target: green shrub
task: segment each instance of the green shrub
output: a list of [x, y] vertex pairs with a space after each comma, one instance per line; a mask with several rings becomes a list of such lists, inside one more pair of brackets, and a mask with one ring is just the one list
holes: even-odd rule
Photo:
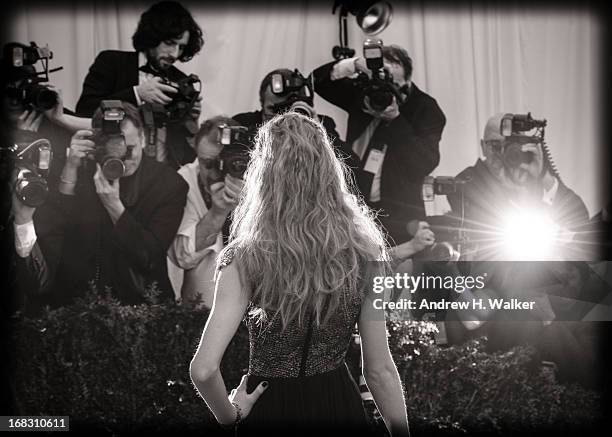
[[[111, 433], [126, 433], [138, 429], [197, 431], [216, 428], [214, 419], [192, 386], [189, 376], [189, 362], [196, 348], [209, 311], [189, 305], [169, 304], [162, 305], [157, 302], [157, 289], [149, 290], [149, 305], [122, 306], [106, 292], [99, 294], [92, 289], [72, 306], [52, 310], [47, 309], [37, 318], [18, 315], [13, 318], [10, 351], [17, 414], [25, 415], [70, 415], [71, 427], [93, 428]], [[601, 413], [601, 402], [597, 393], [574, 386], [561, 386], [543, 371], [530, 348], [516, 348], [504, 354], [488, 354], [484, 352], [484, 339], [476, 340], [459, 347], [441, 348], [432, 343], [435, 325], [392, 318], [389, 322], [389, 343], [405, 387], [408, 410], [413, 430], [427, 432], [462, 433], [469, 431], [503, 432], [516, 429], [535, 430], [546, 428], [580, 428], [599, 421]], [[248, 334], [242, 325], [225, 353], [221, 369], [228, 388], [235, 387], [248, 368]], [[359, 346], [354, 343], [347, 358], [353, 371], [358, 372]]]

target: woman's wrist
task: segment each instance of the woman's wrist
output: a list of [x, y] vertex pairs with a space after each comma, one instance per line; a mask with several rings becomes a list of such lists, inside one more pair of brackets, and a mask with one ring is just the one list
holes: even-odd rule
[[234, 408], [235, 412], [235, 418], [233, 422], [225, 423], [218, 422], [223, 428], [233, 428], [235, 427], [241, 422], [242, 418], [242, 411], [239, 405], [235, 402], [231, 402], [231, 404]]

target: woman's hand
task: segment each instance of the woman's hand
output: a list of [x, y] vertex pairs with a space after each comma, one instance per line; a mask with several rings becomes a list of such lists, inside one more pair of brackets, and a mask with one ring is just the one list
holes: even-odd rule
[[230, 393], [228, 397], [229, 401], [238, 405], [240, 409], [241, 417], [243, 419], [247, 417], [255, 403], [267, 388], [268, 384], [267, 380], [262, 382], [255, 388], [251, 394], [247, 394], [247, 383], [248, 375], [243, 375], [240, 384], [234, 389]]

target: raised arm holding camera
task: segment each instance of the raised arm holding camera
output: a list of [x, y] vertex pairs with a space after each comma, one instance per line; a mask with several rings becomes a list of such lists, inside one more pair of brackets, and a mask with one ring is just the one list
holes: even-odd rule
[[210, 308], [212, 307], [214, 288], [214, 272], [216, 256], [222, 249], [229, 230], [229, 216], [236, 206], [244, 183], [242, 177], [247, 165], [249, 157], [250, 138], [246, 127], [238, 126], [235, 120], [220, 115], [204, 121], [196, 137], [197, 158], [194, 162], [183, 166], [178, 172], [190, 186], [182, 220], [173, 243], [168, 252], [169, 259], [168, 270], [176, 295], [186, 302], [196, 302]]
[[133, 38], [134, 52], [107, 50], [98, 55], [83, 83], [83, 90], [76, 107], [77, 114], [90, 117], [103, 99], [115, 99], [125, 101], [138, 106], [147, 104], [154, 118], [154, 132], [147, 132], [147, 144], [145, 154], [176, 169], [182, 165], [194, 161], [195, 151], [191, 144], [197, 128], [197, 121], [201, 111], [199, 80], [195, 75], [188, 76], [173, 65], [176, 61], [187, 62], [200, 51], [203, 44], [202, 31], [189, 12], [177, 2], [163, 1], [152, 6], [142, 15]]
[[369, 206], [381, 212], [380, 220], [387, 233], [396, 244], [404, 243], [414, 237], [408, 232], [407, 225], [411, 220], [423, 220], [425, 216], [421, 192], [422, 180], [438, 165], [440, 157], [438, 145], [445, 125], [445, 116], [434, 99], [422, 91], [411, 81], [412, 71], [412, 61], [405, 50], [398, 46], [383, 46], [381, 40], [366, 40], [363, 57], [343, 59], [318, 67], [313, 73], [316, 92], [331, 103], [345, 110], [349, 113], [346, 141], [347, 153], [353, 153], [359, 158], [359, 164], [355, 171], [356, 184]]

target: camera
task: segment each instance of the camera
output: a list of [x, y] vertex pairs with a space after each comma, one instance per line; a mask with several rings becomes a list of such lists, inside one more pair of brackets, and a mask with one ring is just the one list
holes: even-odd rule
[[[502, 151], [502, 158], [505, 164], [509, 167], [515, 168], [524, 163], [531, 163], [534, 157], [533, 153], [522, 151], [522, 145], [530, 143], [540, 144], [544, 145], [544, 132], [547, 122], [546, 120], [538, 120], [532, 118], [531, 113], [525, 114], [506, 114], [502, 119], [500, 125], [500, 134], [506, 138], [506, 144]], [[524, 133], [536, 129], [534, 135], [526, 135]], [[548, 155], [548, 150], [545, 148], [544, 153]]]
[[466, 181], [465, 180], [447, 176], [440, 176], [436, 177], [430, 176], [425, 176], [422, 187], [422, 197], [424, 201], [433, 201], [435, 195], [446, 195], [461, 192]]
[[227, 174], [237, 178], [242, 178], [247, 168], [250, 158], [249, 150], [252, 140], [252, 136], [247, 127], [241, 126], [230, 126], [223, 124], [218, 126], [220, 142], [224, 146], [219, 155], [220, 161], [220, 170], [223, 177]]
[[96, 160], [100, 165], [104, 176], [109, 180], [117, 179], [123, 176], [126, 170], [124, 161], [131, 157], [132, 148], [126, 145], [125, 138], [121, 130], [121, 124], [125, 117], [125, 113], [122, 102], [118, 100], [103, 100], [100, 105], [103, 115], [101, 122], [95, 118], [92, 121], [92, 126], [94, 133], [92, 140], [95, 144], [95, 156]]
[[181, 122], [187, 117], [195, 104], [201, 92], [201, 82], [198, 76], [194, 74], [191, 74], [175, 83], [167, 81], [167, 84], [176, 88], [177, 92], [174, 96], [172, 101], [165, 106], [166, 117], [169, 123]]
[[197, 101], [201, 91], [201, 81], [197, 75], [192, 74], [175, 82], [171, 81], [166, 78], [162, 78], [163, 83], [176, 89], [177, 91], [173, 96], [172, 101], [165, 105], [156, 103], [148, 104], [156, 122], [162, 125], [180, 123], [186, 120], [189, 116], [192, 109]]
[[376, 111], [382, 111], [390, 105], [394, 96], [399, 101], [401, 97], [400, 88], [394, 83], [392, 75], [384, 67], [382, 50], [383, 46], [382, 40], [369, 38], [364, 42], [363, 49], [363, 54], [368, 68], [372, 75], [371, 79], [367, 74], [360, 72], [357, 78], [357, 85], [362, 91], [363, 100], [368, 96], [370, 107]]
[[270, 83], [271, 89], [273, 94], [283, 97], [283, 101], [274, 105], [273, 111], [278, 114], [291, 110], [312, 118], [314, 115], [312, 108], [313, 104], [313, 93], [311, 83], [296, 69], [292, 72], [282, 71], [271, 76]]
[[16, 174], [16, 178], [13, 189], [19, 200], [26, 205], [32, 207], [37, 207], [43, 204], [47, 197], [49, 191], [46, 178], [48, 176], [52, 158], [52, 151], [50, 143], [47, 139], [40, 139], [30, 143], [20, 143], [16, 144], [9, 150], [14, 162]]
[[[415, 256], [418, 259], [423, 259], [437, 261], [457, 261], [461, 256], [467, 247], [468, 240], [467, 235], [460, 220], [452, 216], [446, 215], [427, 216], [427, 221], [436, 236], [436, 242]], [[462, 194], [467, 180], [448, 176], [426, 176], [423, 181], [422, 190], [422, 199], [426, 202], [433, 202], [436, 195], [446, 195], [458, 193]], [[417, 229], [418, 223], [410, 222], [408, 226], [408, 230], [410, 234], [414, 235]]]
[[[34, 41], [28, 46], [16, 42], [6, 44], [3, 49], [3, 57], [2, 64], [3, 74], [8, 85], [5, 89], [5, 93], [9, 100], [11, 105], [15, 106], [20, 104], [41, 112], [51, 109], [58, 104], [58, 94], [43, 83], [48, 82], [48, 73], [63, 69], [60, 67], [52, 70], [48, 69], [48, 61], [54, 57], [48, 46], [38, 47]], [[43, 66], [43, 71], [38, 72], [34, 66], [39, 60]]]

